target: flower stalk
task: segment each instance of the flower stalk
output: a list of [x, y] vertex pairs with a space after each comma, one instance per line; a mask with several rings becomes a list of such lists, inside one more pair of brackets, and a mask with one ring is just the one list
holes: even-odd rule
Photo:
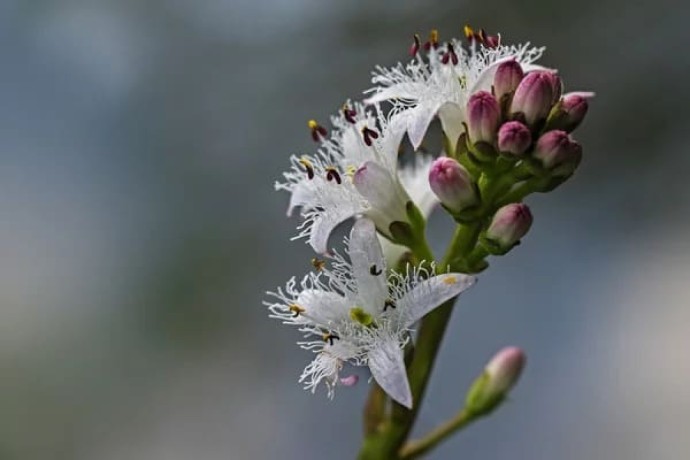
[[[488, 268], [488, 257], [503, 256], [517, 246], [532, 226], [532, 211], [522, 202], [530, 193], [551, 191], [572, 176], [582, 159], [582, 147], [570, 133], [583, 122], [592, 92], [563, 93], [563, 83], [556, 71], [534, 64], [544, 50], [526, 45], [503, 46], [500, 36], [465, 27], [466, 43], [455, 39], [443, 42], [435, 29], [424, 44], [415, 34], [409, 64], [375, 70], [365, 103], [347, 102], [332, 120], [333, 128], [328, 130], [312, 120], [308, 125], [320, 149], [313, 155], [292, 156], [290, 169], [276, 188], [291, 193], [288, 214], [299, 207], [302, 220], [297, 238], [303, 238], [326, 260], [316, 259], [311, 263], [316, 270], [299, 281], [294, 277], [283, 287], [267, 294], [274, 299], [266, 302], [271, 317], [298, 328], [306, 340], [297, 344], [316, 355], [299, 378], [308, 391], [324, 387], [331, 398], [337, 388], [357, 385], [356, 374], [341, 375], [346, 366], [367, 366], [373, 380], [364, 411], [364, 438], [359, 460], [412, 459], [427, 453], [447, 437], [498, 408], [518, 378], [524, 364], [524, 354], [517, 348], [504, 349], [490, 362], [468, 392], [464, 405], [450, 420], [417, 441], [407, 441], [421, 406], [458, 295], [475, 283], [474, 275]], [[441, 260], [436, 260], [425, 234], [427, 217], [439, 203], [455, 223], [455, 230]], [[419, 153], [406, 167], [397, 158], [406, 137], [418, 153], [433, 118], [440, 119], [445, 150], [436, 159]], [[330, 235], [336, 227], [351, 219], [355, 220], [343, 254], [330, 247]]]

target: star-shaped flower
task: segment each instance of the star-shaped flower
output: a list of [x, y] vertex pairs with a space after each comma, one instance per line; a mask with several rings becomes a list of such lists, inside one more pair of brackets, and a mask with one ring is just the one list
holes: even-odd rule
[[284, 288], [268, 294], [277, 301], [266, 302], [272, 317], [299, 327], [308, 340], [298, 343], [302, 348], [314, 351], [317, 357], [305, 368], [300, 379], [312, 393], [323, 381], [331, 398], [339, 381], [339, 374], [346, 362], [358, 366], [368, 366], [374, 379], [394, 400], [407, 407], [411, 407], [413, 403], [404, 361], [404, 347], [409, 339], [410, 329], [418, 320], [443, 303], [458, 295], [474, 283], [474, 277], [456, 273], [438, 275], [424, 270], [410, 269], [404, 274], [388, 274], [374, 224], [370, 219], [362, 218], [355, 222], [348, 241], [347, 259], [336, 254], [331, 258], [331, 268], [307, 275], [298, 286], [293, 277]]
[[[286, 181], [275, 183], [276, 189], [289, 191], [291, 195], [288, 216], [297, 207], [301, 207], [301, 214], [304, 219], [297, 238], [306, 237], [314, 250], [320, 253], [327, 253], [329, 235], [337, 225], [351, 217], [363, 215], [372, 219], [381, 234], [391, 238], [389, 228], [391, 223], [398, 221], [407, 222], [407, 206], [410, 201], [428, 207], [434, 196], [426, 194], [424, 186], [415, 181], [409, 180], [409, 176], [426, 177], [430, 162], [417, 160], [410, 167], [398, 169], [398, 153], [405, 130], [402, 119], [385, 117], [376, 107], [372, 112], [360, 104], [348, 104], [339, 116], [333, 118], [334, 130], [331, 137], [325, 140], [316, 155], [291, 158], [292, 168], [283, 175]], [[403, 185], [403, 181], [414, 186], [408, 190]], [[418, 202], [409, 195], [418, 198]]]

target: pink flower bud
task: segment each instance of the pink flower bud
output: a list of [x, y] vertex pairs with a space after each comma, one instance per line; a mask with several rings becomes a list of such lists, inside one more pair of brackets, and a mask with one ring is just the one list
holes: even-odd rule
[[515, 59], [511, 59], [500, 64], [497, 68], [494, 78], [493, 88], [495, 97], [499, 100], [506, 94], [512, 93], [518, 86], [520, 82], [524, 77], [524, 73], [521, 66]]
[[555, 86], [553, 73], [546, 71], [535, 71], [527, 74], [519, 84], [515, 92], [511, 105], [511, 113], [515, 114], [522, 113], [527, 124], [532, 125], [546, 118], [554, 102], [554, 90]]
[[551, 84], [552, 90], [552, 105], [556, 103], [560, 99], [562, 92], [563, 87], [561, 78], [554, 72], [546, 72], [547, 75]]
[[523, 154], [528, 149], [531, 144], [532, 140], [531, 134], [529, 128], [519, 121], [510, 121], [501, 126], [498, 133], [498, 147], [501, 152], [518, 156]]
[[449, 209], [456, 212], [476, 203], [477, 199], [476, 190], [468, 171], [455, 160], [447, 157], [440, 157], [434, 161], [430, 169], [429, 176], [429, 183], [432, 190], [442, 203]]
[[467, 107], [468, 121], [468, 128], [470, 140], [474, 143], [480, 142], [493, 143], [496, 137], [496, 133], [500, 119], [500, 108], [496, 99], [489, 93], [485, 91], [481, 91], [472, 95], [469, 100]]
[[517, 382], [525, 365], [526, 359], [524, 352], [520, 348], [514, 347], [507, 347], [500, 350], [490, 361], [484, 369], [488, 376], [488, 384], [486, 388], [487, 392], [504, 395], [508, 393]]
[[483, 373], [476, 379], [466, 397], [465, 410], [474, 416], [487, 415], [502, 403], [510, 390], [515, 386], [527, 361], [524, 352], [516, 347], [506, 347], [497, 353], [486, 366]]
[[561, 126], [558, 127], [569, 132], [573, 131], [576, 127], [580, 125], [586, 115], [588, 108], [588, 97], [586, 93], [569, 93], [564, 96], [560, 104], [561, 118]]
[[537, 141], [534, 152], [534, 157], [541, 161], [543, 166], [551, 171], [554, 176], [561, 176], [570, 175], [580, 163], [582, 155], [582, 149], [579, 143], [573, 140], [565, 131], [557, 130], [552, 130], [542, 135]]
[[511, 248], [518, 243], [521, 238], [527, 233], [532, 224], [533, 218], [528, 206], [522, 203], [513, 203], [502, 207], [496, 212], [490, 225], [486, 232], [486, 239], [490, 241], [496, 246], [497, 252], [503, 253]]

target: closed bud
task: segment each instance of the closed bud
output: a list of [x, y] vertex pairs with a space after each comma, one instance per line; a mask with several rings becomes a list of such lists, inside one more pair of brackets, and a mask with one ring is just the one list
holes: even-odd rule
[[516, 89], [511, 104], [511, 114], [515, 115], [522, 114], [527, 124], [532, 125], [546, 118], [554, 102], [554, 89], [556, 85], [554, 81], [554, 73], [546, 71], [535, 71], [527, 74], [522, 80]]
[[498, 147], [500, 152], [518, 156], [522, 155], [529, 147], [532, 141], [532, 137], [529, 128], [519, 121], [510, 121], [502, 125], [498, 132]]
[[494, 94], [499, 101], [505, 95], [511, 93], [516, 90], [520, 82], [524, 78], [524, 73], [520, 64], [515, 59], [511, 59], [502, 63], [497, 67], [493, 82]]
[[549, 121], [547, 125], [552, 128], [561, 129], [570, 133], [581, 124], [588, 110], [588, 100], [594, 93], [579, 92], [565, 94], [562, 99], [549, 116]]
[[582, 148], [567, 132], [560, 130], [552, 130], [542, 135], [537, 141], [534, 151], [534, 157], [540, 161], [543, 167], [549, 170], [552, 175], [560, 177], [572, 174], [579, 164], [582, 157]]
[[563, 86], [561, 78], [554, 72], [546, 72], [550, 82], [552, 89], [552, 105], [559, 101], [562, 93]]
[[533, 222], [533, 218], [528, 206], [522, 203], [514, 203], [503, 206], [499, 209], [494, 216], [482, 240], [483, 245], [490, 253], [498, 255], [504, 254], [514, 246], [519, 243], [520, 239], [528, 232]]
[[526, 362], [525, 352], [516, 347], [506, 347], [497, 353], [486, 366], [481, 376], [476, 379], [466, 397], [465, 410], [474, 416], [486, 415], [495, 409], [505, 398], [518, 381]]
[[452, 211], [458, 212], [468, 207], [477, 203], [477, 195], [474, 183], [467, 170], [454, 159], [446, 157], [440, 157], [433, 162], [429, 174], [429, 182], [431, 189], [445, 207]]
[[467, 107], [468, 133], [472, 143], [483, 142], [492, 144], [495, 140], [500, 119], [500, 107], [496, 100], [489, 92], [481, 91], [472, 95], [469, 100]]

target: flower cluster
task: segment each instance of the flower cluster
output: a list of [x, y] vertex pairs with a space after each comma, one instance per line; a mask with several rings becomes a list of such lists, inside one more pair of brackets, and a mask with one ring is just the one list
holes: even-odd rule
[[[269, 293], [273, 300], [266, 302], [272, 317], [297, 327], [306, 337], [300, 346], [317, 354], [300, 379], [313, 392], [322, 382], [332, 396], [335, 386], [355, 384], [355, 376], [339, 377], [345, 364], [368, 366], [376, 382], [396, 401], [410, 408], [412, 400], [403, 357], [413, 324], [438, 306], [458, 295], [475, 281], [473, 277], [460, 273], [478, 273], [487, 267], [486, 257], [504, 254], [517, 245], [532, 225], [532, 212], [521, 200], [530, 193], [551, 191], [571, 176], [582, 159], [582, 148], [570, 134], [584, 119], [592, 93], [580, 92], [563, 94], [563, 84], [556, 71], [536, 64], [545, 49], [526, 44], [503, 45], [500, 36], [465, 28], [465, 39], [442, 42], [434, 29], [424, 44], [417, 34], [410, 49], [411, 61], [388, 68], [376, 67], [364, 102], [347, 101], [332, 119], [330, 130], [312, 119], [307, 123], [311, 136], [319, 146], [314, 154], [292, 155], [290, 168], [274, 186], [290, 193], [288, 215], [298, 208], [302, 219], [296, 238], [305, 238], [314, 250], [328, 260], [314, 259], [315, 270], [300, 281], [291, 278], [285, 288]], [[426, 219], [439, 202], [458, 224], [460, 238], [436, 273], [424, 234]], [[432, 120], [439, 118], [446, 146], [436, 159], [418, 152]], [[343, 256], [331, 248], [330, 235], [336, 226], [354, 217], [355, 221]], [[407, 137], [415, 153], [414, 160], [403, 165], [398, 156]], [[415, 265], [401, 263], [401, 255], [408, 250]]]

